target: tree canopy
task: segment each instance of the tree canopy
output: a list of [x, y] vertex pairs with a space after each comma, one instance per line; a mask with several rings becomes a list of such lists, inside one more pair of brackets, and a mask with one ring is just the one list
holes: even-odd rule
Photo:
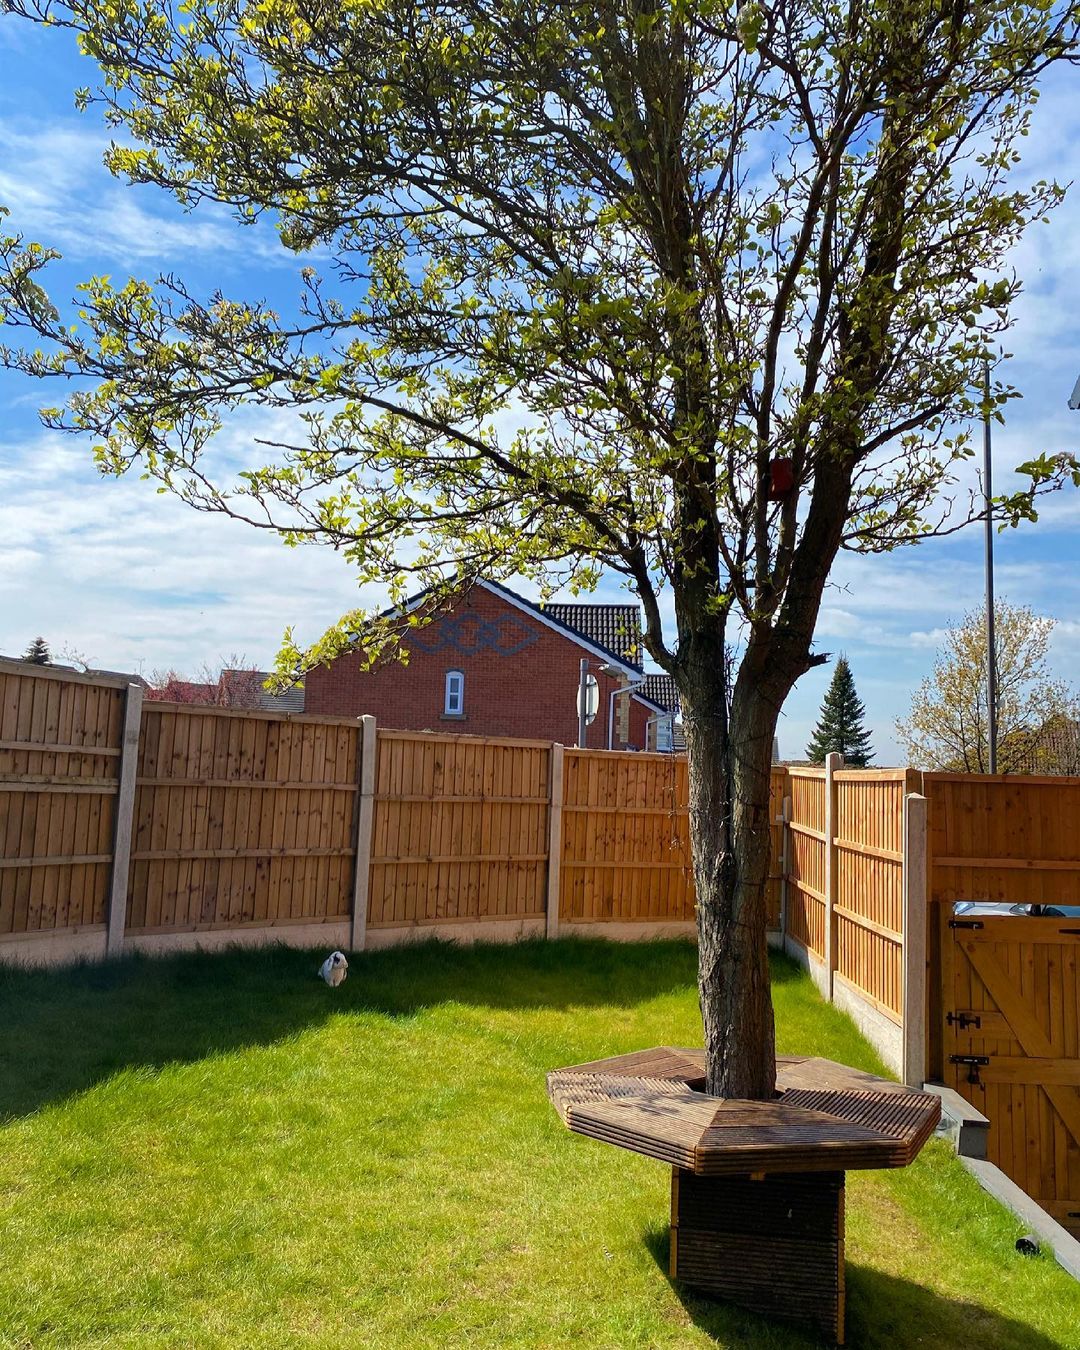
[[[1053, 677], [1049, 667], [1049, 647], [1056, 620], [1036, 615], [1031, 608], [998, 601], [995, 606], [995, 648], [997, 668], [998, 772], [1070, 772], [1077, 762], [1075, 722], [1080, 710], [1076, 695], [1067, 682]], [[908, 716], [896, 722], [898, 737], [914, 765], [926, 769], [980, 773], [989, 772], [986, 607], [966, 614], [959, 625], [945, 632], [931, 672], [914, 692]]]
[[822, 763], [828, 753], [841, 753], [848, 767], [866, 768], [874, 758], [869, 731], [864, 727], [865, 707], [858, 697], [850, 665], [843, 654], [838, 660], [822, 705], [821, 713], [806, 753], [810, 761]]
[[[606, 572], [620, 576], [643, 602], [645, 649], [677, 683], [689, 750], [691, 828], [709, 1088], [728, 1096], [769, 1096], [774, 1073], [765, 935], [770, 756], [777, 715], [795, 681], [824, 657], [812, 650], [820, 599], [838, 550], [883, 551], [961, 527], [983, 508], [958, 482], [971, 448], [960, 426], [978, 412], [998, 413], [1013, 391], [999, 378], [985, 404], [974, 378], [1006, 329], [1021, 282], [1006, 266], [1009, 248], [1062, 197], [1055, 183], [1018, 184], [1015, 165], [1045, 69], [1076, 54], [1080, 0], [849, 0], [588, 0], [189, 0], [167, 7], [150, 0], [3, 0], [11, 12], [72, 28], [102, 76], [80, 101], [99, 105], [118, 136], [106, 162], [121, 178], [162, 188], [188, 207], [225, 202], [241, 223], [273, 222], [283, 246], [305, 259], [291, 313], [250, 296], [197, 293], [180, 278], [87, 281], [70, 312], [46, 294], [51, 249], [13, 233], [0, 239], [1, 359], [34, 377], [76, 380], [74, 391], [45, 421], [91, 435], [104, 473], [137, 467], [199, 509], [236, 515], [293, 543], [326, 542], [399, 601], [422, 584], [436, 598], [482, 575], [589, 589]], [[359, 646], [374, 660], [420, 618], [401, 604], [384, 613], [347, 613], [310, 645], [287, 638], [278, 665], [285, 677]], [[286, 428], [236, 470], [215, 452], [215, 435], [244, 407], [278, 411]], [[1075, 461], [1041, 452], [1021, 467], [1028, 486], [997, 501], [1003, 522], [1034, 517], [1038, 495], [1078, 476]], [[723, 656], [730, 637], [742, 653], [731, 677]]]
[[[683, 578], [699, 601], [805, 645], [820, 548], [887, 549], [944, 528], [941, 493], [969, 448], [950, 423], [977, 410], [971, 375], [1003, 328], [1020, 283], [999, 267], [1008, 247], [1061, 196], [1052, 183], [1019, 190], [1009, 178], [1045, 65], [1075, 48], [1077, 6], [995, 2], [944, 8], [932, 0], [836, 5], [819, 0], [766, 4], [640, 0], [625, 4], [382, 0], [150, 3], [7, 1], [11, 10], [73, 27], [104, 75], [96, 99], [120, 135], [107, 160], [118, 175], [164, 187], [186, 205], [226, 201], [242, 222], [272, 217], [287, 249], [329, 251], [330, 269], [305, 268], [299, 307], [291, 320], [251, 297], [195, 296], [177, 279], [87, 282], [74, 330], [39, 288], [51, 251], [8, 236], [0, 304], [6, 326], [52, 340], [6, 360], [36, 374], [71, 373], [97, 381], [49, 419], [93, 433], [102, 469], [121, 473], [134, 462], [196, 505], [340, 547], [362, 577], [407, 587], [444, 581], [450, 573], [543, 576], [589, 586], [604, 568], [626, 576], [645, 602], [648, 650], [666, 670], [680, 666], [679, 643], [664, 638], [657, 592]], [[215, 431], [242, 403], [297, 411], [296, 437], [229, 480], [209, 454]], [[351, 615], [306, 654], [287, 648], [286, 669], [342, 649], [362, 617]], [[770, 461], [790, 459], [794, 485], [783, 500], [770, 501]], [[1033, 485], [1058, 482], [1064, 466], [1042, 456], [1029, 466]], [[1031, 490], [1003, 503], [1005, 516], [1031, 513]], [[676, 583], [679, 638], [692, 626]]]

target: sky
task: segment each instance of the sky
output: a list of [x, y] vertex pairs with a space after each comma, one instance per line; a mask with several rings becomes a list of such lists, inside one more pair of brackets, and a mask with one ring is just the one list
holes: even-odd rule
[[[43, 430], [35, 409], [58, 400], [58, 392], [0, 371], [0, 654], [17, 655], [40, 633], [56, 653], [71, 652], [95, 666], [150, 674], [171, 668], [188, 675], [238, 656], [263, 668], [271, 664], [286, 625], [310, 642], [344, 610], [384, 600], [376, 591], [358, 589], [345, 561], [326, 548], [290, 549], [248, 526], [196, 513], [137, 477], [102, 479], [92, 465], [88, 442]], [[100, 163], [110, 136], [96, 112], [75, 111], [74, 88], [93, 82], [94, 68], [76, 54], [72, 37], [0, 14], [0, 204], [10, 209], [9, 227], [64, 253], [52, 282], [58, 300], [90, 274], [149, 277], [173, 270], [197, 289], [254, 298], [297, 295], [299, 261], [279, 248], [269, 233], [239, 229], [220, 209], [184, 214], [164, 194], [115, 182]], [[982, 600], [984, 535], [975, 526], [959, 535], [880, 557], [840, 556], [815, 634], [817, 650], [848, 656], [881, 765], [900, 762], [893, 721], [907, 711], [913, 689], [930, 668], [943, 632]], [[1011, 259], [1026, 285], [1006, 347], [1013, 353], [1006, 376], [1022, 393], [994, 434], [994, 486], [1008, 487], [1011, 467], [1042, 451], [1080, 450], [1080, 413], [1069, 412], [1066, 401], [1080, 371], [1080, 184], [1048, 223], [1032, 230]], [[1038, 524], [995, 536], [997, 595], [1058, 620], [1051, 654], [1055, 675], [1072, 680], [1080, 655], [1080, 490], [1046, 500]], [[1024, 178], [1070, 180], [1080, 168], [1080, 103], [1067, 70], [1047, 82], [1025, 149]], [[798, 759], [808, 742], [831, 672], [827, 666], [803, 677], [789, 699], [778, 727], [781, 755]], [[237, 440], [274, 429], [248, 421], [230, 432]], [[600, 588], [596, 600], [626, 600], [614, 579]]]

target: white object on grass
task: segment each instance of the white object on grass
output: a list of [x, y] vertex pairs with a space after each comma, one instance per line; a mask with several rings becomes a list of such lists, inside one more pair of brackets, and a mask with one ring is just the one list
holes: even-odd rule
[[331, 987], [337, 987], [346, 979], [348, 971], [348, 965], [345, 955], [340, 951], [334, 951], [323, 962], [319, 972], [322, 979]]

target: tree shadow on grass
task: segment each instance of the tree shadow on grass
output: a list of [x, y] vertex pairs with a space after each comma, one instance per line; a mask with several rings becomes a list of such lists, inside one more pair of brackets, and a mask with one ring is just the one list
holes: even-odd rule
[[[846, 1269], [846, 1345], [849, 1350], [998, 1350], [1062, 1350], [1061, 1343], [1038, 1330], [977, 1303], [945, 1297], [935, 1291], [868, 1266], [848, 1262]], [[668, 1227], [658, 1224], [646, 1232], [644, 1242], [696, 1326], [714, 1339], [725, 1350], [815, 1350], [831, 1344], [801, 1330], [797, 1324], [766, 1319], [696, 1293], [668, 1277], [670, 1245]]]
[[[577, 1007], [628, 1007], [695, 985], [696, 949], [680, 940], [626, 944], [571, 938], [469, 946], [431, 940], [352, 956], [346, 984], [332, 991], [316, 975], [326, 949], [293, 949], [279, 945], [160, 957], [137, 956], [52, 970], [0, 965], [0, 1120], [27, 1113], [103, 1080], [122, 1068], [191, 1061], [248, 1046], [271, 1044], [318, 1025], [333, 1014], [374, 1013], [401, 1019], [444, 1003], [496, 1009], [566, 1010]], [[800, 976], [791, 963], [780, 960], [774, 972], [779, 983]]]

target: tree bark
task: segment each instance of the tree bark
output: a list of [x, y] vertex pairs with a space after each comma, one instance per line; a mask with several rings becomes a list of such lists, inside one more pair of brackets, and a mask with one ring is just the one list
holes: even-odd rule
[[685, 672], [682, 702], [688, 749], [690, 834], [696, 892], [699, 953], [699, 993], [706, 1047], [706, 1091], [726, 1098], [767, 1099], [775, 1094], [775, 1041], [766, 938], [766, 893], [770, 856], [770, 775], [776, 711], [763, 697], [735, 698], [729, 718], [724, 680], [723, 638], [710, 661], [699, 659]]

